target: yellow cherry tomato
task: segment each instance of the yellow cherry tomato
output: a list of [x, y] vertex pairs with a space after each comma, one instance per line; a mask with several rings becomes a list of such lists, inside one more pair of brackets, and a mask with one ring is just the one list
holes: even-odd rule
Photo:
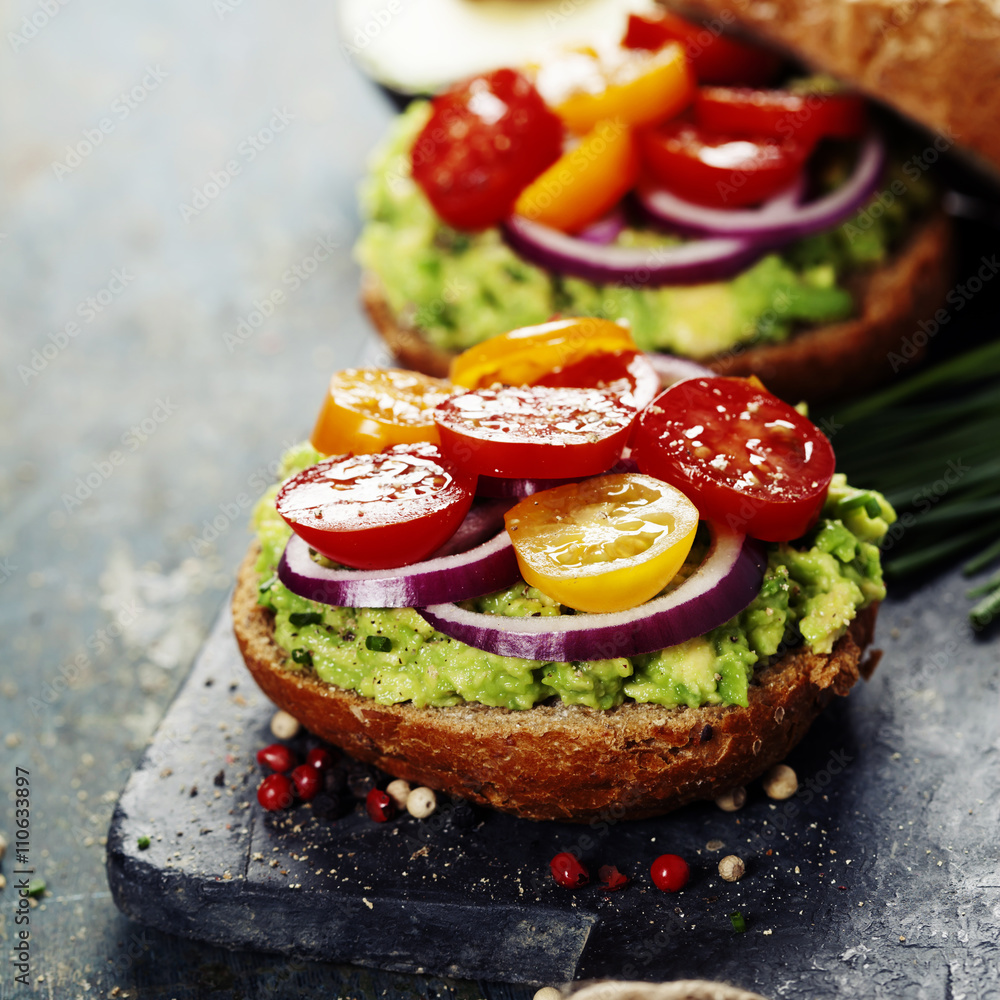
[[659, 480], [640, 474], [606, 475], [540, 492], [522, 500], [504, 516], [524, 580], [554, 600], [582, 612], [614, 612], [636, 607], [655, 596], [677, 573], [691, 549], [699, 519], [698, 510], [682, 492]]
[[615, 119], [628, 126], [648, 125], [673, 117], [694, 100], [696, 82], [683, 46], [676, 42], [671, 42], [655, 52], [616, 48], [600, 54], [590, 50], [565, 53], [543, 63], [537, 70], [535, 81], [538, 90], [571, 131], [580, 134], [588, 133], [601, 119]]
[[537, 222], [568, 233], [575, 233], [598, 219], [615, 206], [638, 181], [640, 162], [636, 141], [631, 129], [618, 119], [598, 122], [580, 141], [576, 147], [569, 150], [522, 191], [515, 204], [515, 213]]
[[324, 455], [376, 453], [389, 446], [424, 441], [438, 444], [438, 433], [432, 416], [434, 407], [453, 393], [449, 383], [417, 373], [398, 369], [363, 368], [342, 370], [334, 374], [311, 437], [312, 445]]
[[470, 348], [453, 359], [449, 374], [452, 384], [471, 389], [488, 388], [498, 383], [518, 386], [533, 385], [541, 378], [595, 354], [638, 350], [627, 328], [607, 320], [588, 317], [564, 319], [517, 329], [494, 337]]

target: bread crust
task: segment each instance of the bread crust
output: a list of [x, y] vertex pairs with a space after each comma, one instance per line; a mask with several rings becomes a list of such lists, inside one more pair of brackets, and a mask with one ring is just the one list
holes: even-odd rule
[[697, 20], [719, 23], [720, 27], [743, 26], [754, 36], [790, 52], [816, 70], [838, 76], [941, 134], [943, 142], [927, 148], [940, 152], [955, 142], [995, 176], [1000, 176], [1000, 130], [996, 128], [1000, 102], [1000, 20], [993, 0], [854, 0], [845, 3], [826, 0], [668, 0], [668, 5]]
[[[771, 392], [792, 402], [820, 403], [860, 393], [890, 379], [895, 372], [890, 355], [899, 353], [907, 344], [907, 362], [922, 356], [926, 347], [917, 348], [911, 340], [919, 320], [929, 318], [944, 301], [951, 282], [951, 224], [940, 210], [918, 225], [904, 246], [884, 264], [857, 278], [853, 289], [859, 303], [858, 316], [847, 321], [810, 328], [794, 334], [789, 340], [778, 344], [741, 345], [703, 361], [721, 375], [758, 375]], [[368, 271], [362, 277], [362, 299], [368, 315], [393, 355], [406, 367], [437, 377], [446, 377], [452, 354], [430, 343], [420, 330], [401, 323], [390, 308], [377, 277]]]
[[833, 695], [845, 695], [866, 669], [861, 657], [872, 639], [877, 604], [863, 610], [827, 657], [796, 648], [756, 673], [750, 687], [748, 708], [710, 706], [693, 709], [629, 703], [608, 711], [547, 703], [522, 712], [467, 704], [450, 708], [418, 708], [410, 704], [383, 705], [352, 692], [325, 684], [307, 672], [285, 669], [286, 654], [273, 641], [273, 614], [257, 604], [257, 543], [253, 543], [240, 569], [232, 606], [236, 638], [249, 670], [265, 694], [315, 734], [398, 777], [530, 819], [581, 822], [635, 819], [661, 814], [697, 799], [710, 799], [754, 779], [789, 753]]

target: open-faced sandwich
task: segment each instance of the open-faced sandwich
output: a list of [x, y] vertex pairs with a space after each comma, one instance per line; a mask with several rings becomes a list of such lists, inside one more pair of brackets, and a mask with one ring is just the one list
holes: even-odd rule
[[756, 378], [717, 377], [689, 363], [643, 356], [622, 326], [598, 319], [569, 319], [503, 334], [457, 357], [448, 382], [397, 369], [354, 369], [335, 374], [311, 440], [285, 454], [281, 483], [262, 498], [253, 518], [257, 536], [241, 569], [233, 605], [236, 634], [247, 665], [266, 694], [318, 735], [394, 775], [526, 817], [580, 821], [652, 815], [732, 790], [784, 758], [832, 694], [845, 694], [861, 673], [883, 587], [877, 545], [895, 514], [879, 494], [854, 488], [837, 475], [831, 443], [802, 413], [770, 394]]
[[443, 376], [454, 354], [503, 331], [563, 314], [627, 320], [639, 348], [698, 359], [723, 375], [755, 374], [787, 401], [826, 399], [858, 392], [893, 374], [886, 356], [944, 301], [949, 279], [949, 230], [929, 170], [955, 137], [908, 134], [831, 78], [792, 70], [778, 56], [721, 34], [733, 15], [702, 28], [665, 12], [631, 16], [625, 36], [602, 47], [553, 54], [536, 65], [490, 72], [458, 83], [429, 101], [415, 101], [397, 118], [374, 157], [361, 193], [365, 225], [356, 249], [368, 312], [394, 354], [408, 367]]

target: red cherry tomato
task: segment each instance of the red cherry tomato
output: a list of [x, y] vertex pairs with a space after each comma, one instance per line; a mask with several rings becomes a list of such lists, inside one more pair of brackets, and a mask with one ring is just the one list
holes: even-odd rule
[[267, 767], [276, 772], [282, 773], [292, 770], [298, 763], [296, 756], [289, 748], [279, 743], [275, 743], [263, 748], [257, 752], [256, 759], [259, 765]]
[[657, 50], [673, 39], [683, 43], [698, 80], [705, 83], [759, 85], [769, 82], [781, 67], [782, 59], [773, 53], [720, 34], [710, 28], [692, 23], [676, 15], [663, 11], [656, 14], [630, 15], [626, 33], [622, 42], [623, 47]]
[[275, 773], [266, 777], [259, 786], [257, 792], [258, 803], [266, 810], [275, 811], [291, 807], [294, 799], [292, 782], [286, 775]]
[[801, 137], [781, 139], [729, 135], [711, 132], [693, 123], [675, 120], [639, 133], [639, 144], [645, 167], [660, 185], [683, 198], [702, 205], [733, 208], [757, 204], [789, 185], [802, 168], [812, 148], [812, 140]]
[[469, 473], [513, 478], [545, 476], [556, 479], [595, 475], [611, 467], [621, 454], [637, 411], [603, 390], [539, 386], [519, 387], [508, 386], [497, 389], [479, 389], [454, 396], [435, 410], [442, 452]]
[[666, 854], [659, 857], [652, 863], [650, 871], [653, 882], [658, 889], [665, 892], [677, 892], [684, 888], [689, 879], [690, 871], [689, 866], [685, 860], [678, 855]]
[[532, 384], [555, 387], [598, 388], [608, 390], [640, 412], [654, 399], [660, 389], [660, 378], [655, 368], [641, 351], [624, 350], [619, 352], [594, 354], [549, 373], [538, 379]]
[[377, 569], [401, 566], [420, 561], [449, 539], [466, 515], [474, 494], [475, 478], [444, 457], [436, 446], [425, 443], [394, 446], [379, 453], [329, 458], [287, 480], [276, 495], [276, 509], [297, 534], [314, 549], [336, 562], [359, 569]]
[[462, 229], [480, 229], [493, 225], [509, 214], [518, 194], [562, 154], [563, 125], [555, 113], [548, 108], [528, 78], [511, 69], [501, 69], [459, 84], [435, 99], [431, 117], [414, 144], [412, 152], [412, 175], [440, 216], [450, 225]]
[[392, 798], [384, 791], [373, 787], [366, 796], [366, 810], [370, 818], [376, 822], [387, 822], [394, 816], [395, 808]]
[[632, 456], [642, 472], [671, 483], [687, 495], [706, 519], [723, 522], [754, 537], [769, 541], [787, 541], [803, 535], [817, 520], [836, 466], [832, 447], [820, 430], [790, 406], [747, 380], [735, 378], [696, 378], [677, 383], [663, 392], [641, 416], [633, 441]]
[[553, 857], [550, 862], [550, 869], [555, 880], [558, 884], [566, 888], [578, 888], [589, 883], [589, 872], [576, 856], [568, 852], [561, 852]]
[[863, 97], [853, 94], [799, 94], [781, 90], [723, 87], [701, 87], [695, 99], [694, 116], [698, 124], [706, 130], [733, 135], [768, 136], [779, 138], [799, 137], [809, 143], [823, 137], [840, 138], [859, 138], [864, 132], [867, 123]]

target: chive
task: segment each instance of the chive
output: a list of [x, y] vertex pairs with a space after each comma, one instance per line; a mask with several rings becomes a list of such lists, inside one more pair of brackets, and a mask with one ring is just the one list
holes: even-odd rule
[[318, 612], [295, 612], [290, 614], [289, 619], [292, 626], [299, 628], [310, 625], [323, 623], [323, 614]]
[[857, 421], [887, 408], [891, 405], [915, 395], [926, 389], [946, 385], [951, 382], [984, 377], [1000, 372], [1000, 341], [994, 341], [979, 349], [965, 353], [927, 370], [904, 382], [896, 384], [855, 404], [836, 416], [837, 420], [845, 424]]
[[1000, 613], [1000, 589], [985, 597], [972, 608], [969, 613], [970, 622], [978, 628], [986, 628]]
[[292, 650], [291, 655], [293, 661], [298, 664], [311, 667], [313, 663], [312, 653], [308, 650], [303, 648], [297, 648]]
[[862, 491], [843, 499], [838, 502], [837, 509], [837, 513], [845, 513], [858, 508], [866, 506], [875, 499], [869, 491]]
[[984, 582], [966, 591], [966, 598], [973, 599], [982, 596], [991, 592], [1000, 587], [1000, 573], [994, 575]]
[[924, 514], [920, 519], [922, 524], [933, 524], [944, 521], [961, 520], [967, 520], [971, 523], [973, 519], [982, 517], [982, 515], [1000, 512], [1000, 495], [988, 498], [980, 499], [964, 500], [960, 498], [947, 503], [942, 500], [938, 505]]
[[263, 583], [259, 585], [259, 594], [267, 593], [274, 585], [278, 580], [277, 575], [275, 574]]
[[981, 538], [986, 533], [992, 534], [995, 530], [994, 525], [988, 525], [984, 531], [982, 527], [973, 529], [961, 535], [949, 537], [938, 543], [929, 545], [914, 553], [894, 559], [886, 564], [885, 571], [887, 575], [899, 577], [924, 570], [944, 558], [954, 555]]
[[145, 835], [140, 835], [137, 839], [137, 845], [139, 850], [144, 850], [148, 849], [151, 843], [149, 836]]
[[872, 495], [865, 504], [865, 510], [870, 518], [875, 518], [881, 516], [881, 507], [877, 499]]
[[368, 635], [365, 640], [365, 645], [368, 650], [379, 652], [389, 652], [392, 647], [392, 642], [387, 636], [377, 635]]
[[744, 933], [746, 930], [746, 921], [741, 911], [735, 911], [730, 914], [731, 925], [736, 933]]
[[1000, 556], [1000, 537], [993, 543], [976, 556], [967, 562], [962, 568], [963, 575], [971, 576], [980, 571]]
[[27, 895], [36, 898], [42, 896], [45, 892], [47, 887], [45, 879], [35, 877], [29, 881], [27, 889]]

